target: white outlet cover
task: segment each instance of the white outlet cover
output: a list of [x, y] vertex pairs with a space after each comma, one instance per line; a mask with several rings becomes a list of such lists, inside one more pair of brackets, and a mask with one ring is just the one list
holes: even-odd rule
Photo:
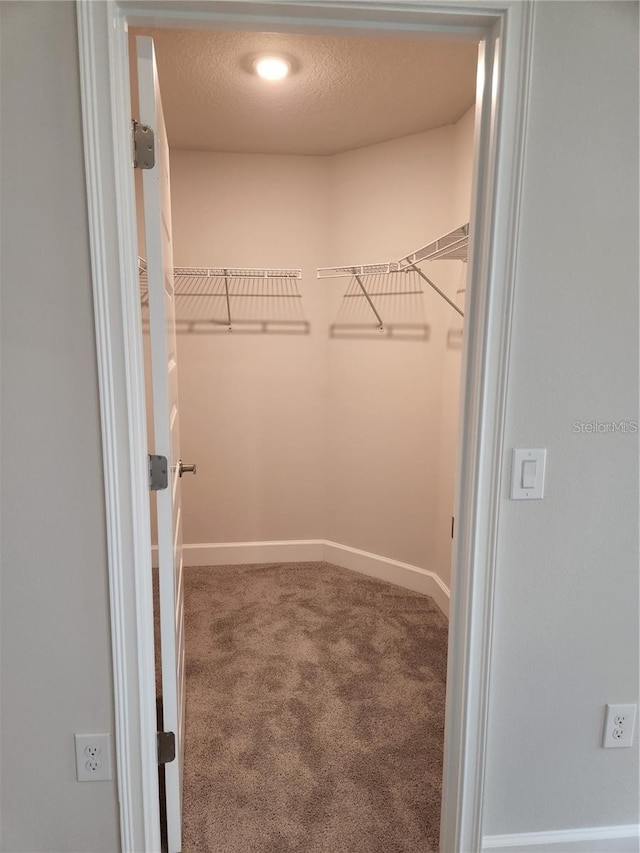
[[632, 746], [634, 733], [637, 704], [620, 704], [616, 705], [608, 704], [606, 707], [602, 746], [606, 748], [623, 748]]
[[111, 762], [111, 746], [109, 733], [96, 733], [92, 734], [75, 734], [76, 767], [77, 777], [78, 782], [93, 781], [106, 781], [112, 779]]

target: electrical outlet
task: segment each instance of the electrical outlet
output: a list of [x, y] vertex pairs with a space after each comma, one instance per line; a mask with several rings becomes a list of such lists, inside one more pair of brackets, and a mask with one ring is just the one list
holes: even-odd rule
[[606, 707], [602, 747], [608, 748], [632, 747], [637, 705], [633, 704], [608, 705]]
[[77, 781], [103, 781], [112, 779], [111, 766], [111, 755], [110, 736], [107, 732], [97, 734], [75, 734], [75, 741]]

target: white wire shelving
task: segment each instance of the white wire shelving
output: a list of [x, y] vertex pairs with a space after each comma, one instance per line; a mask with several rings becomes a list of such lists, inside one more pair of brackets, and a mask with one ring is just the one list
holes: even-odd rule
[[[212, 332], [306, 334], [310, 332], [310, 325], [304, 316], [298, 284], [301, 278], [301, 270], [285, 268], [211, 267], [174, 267], [174, 292], [176, 299], [176, 331], [196, 333]], [[144, 259], [139, 259], [139, 267], [142, 307], [148, 303], [147, 266]]]
[[[179, 332], [219, 332], [308, 334], [311, 326], [304, 316], [298, 284], [302, 276], [300, 269], [282, 268], [208, 267], [174, 267], [174, 291], [176, 299], [176, 327]], [[434, 261], [455, 260], [466, 264], [468, 257], [469, 227], [467, 223], [396, 261], [318, 268], [317, 279], [350, 278], [350, 283], [343, 300], [355, 307], [361, 299], [365, 310], [375, 321], [364, 322], [359, 308], [352, 311], [347, 322], [335, 323], [329, 328], [332, 336], [366, 336], [370, 331], [390, 337], [428, 338], [428, 326], [392, 317], [392, 307], [403, 301], [415, 311], [415, 299], [423, 294], [423, 283], [427, 284], [463, 318], [465, 287], [459, 287], [454, 301], [428, 277], [419, 265]], [[140, 257], [139, 268], [142, 308], [148, 307], [147, 262]], [[454, 347], [462, 338], [462, 324], [449, 329], [448, 340]]]
[[403, 268], [411, 267], [419, 262], [439, 260], [458, 260], [466, 262], [468, 258], [469, 223], [467, 223], [399, 260], [398, 264]]
[[[448, 260], [462, 261], [465, 265], [468, 259], [469, 224], [467, 223], [396, 261], [318, 268], [317, 279], [329, 279], [347, 277], [351, 279], [351, 284], [344, 298], [361, 297], [365, 299], [371, 312], [375, 318], [375, 328], [380, 332], [393, 336], [392, 331], [382, 318], [380, 297], [400, 297], [424, 292], [411, 287], [399, 285], [400, 277], [409, 273], [413, 281], [417, 277], [427, 284], [463, 318], [465, 314], [460, 306], [460, 293], [456, 293], [456, 301], [452, 300], [426, 274], [418, 265], [426, 262]], [[342, 329], [352, 331], [356, 324], [333, 323], [331, 330], [333, 336]], [[379, 284], [381, 280], [386, 284], [381, 291]]]

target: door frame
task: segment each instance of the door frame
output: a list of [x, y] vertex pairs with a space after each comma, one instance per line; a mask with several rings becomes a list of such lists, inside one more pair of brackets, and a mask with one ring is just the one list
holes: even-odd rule
[[395, 35], [436, 32], [479, 37], [484, 75], [478, 77], [471, 245], [467, 323], [464, 346], [456, 503], [457, 534], [453, 551], [441, 836], [442, 851], [479, 851], [482, 846], [482, 815], [492, 648], [492, 621], [500, 506], [507, 473], [503, 437], [533, 37], [534, 3], [529, 0], [398, 1], [296, 0], [203, 0], [149, 0], [143, 2], [76, 0], [85, 161], [104, 468], [114, 691], [115, 741], [121, 848], [126, 853], [160, 850], [151, 560], [145, 398], [137, 260], [134, 180], [129, 133], [131, 120], [127, 33], [128, 24], [229, 29]]

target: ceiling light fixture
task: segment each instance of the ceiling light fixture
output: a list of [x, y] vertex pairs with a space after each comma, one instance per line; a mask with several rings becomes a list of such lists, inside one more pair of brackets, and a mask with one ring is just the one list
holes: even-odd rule
[[269, 81], [278, 81], [283, 79], [290, 73], [291, 67], [291, 63], [285, 58], [278, 56], [264, 56], [257, 59], [254, 64], [255, 71], [262, 78]]

